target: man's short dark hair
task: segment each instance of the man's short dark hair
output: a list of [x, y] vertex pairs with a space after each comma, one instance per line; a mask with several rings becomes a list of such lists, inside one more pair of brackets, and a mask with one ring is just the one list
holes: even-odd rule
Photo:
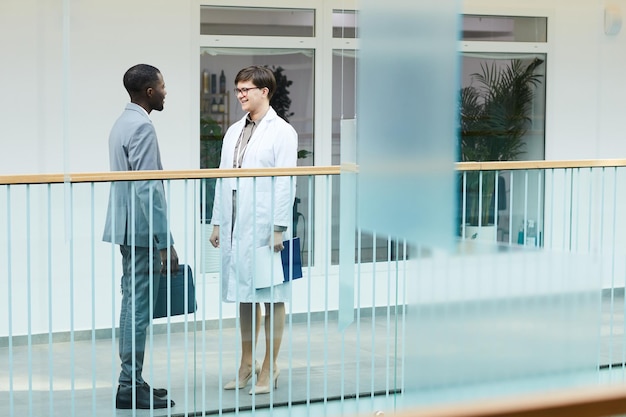
[[235, 86], [241, 81], [250, 81], [257, 87], [263, 88], [264, 87], [268, 88], [268, 98], [270, 100], [276, 90], [276, 80], [274, 74], [268, 67], [260, 66], [249, 66], [239, 71], [235, 79]]
[[125, 88], [131, 96], [135, 95], [144, 91], [149, 87], [153, 87], [158, 80], [158, 75], [160, 72], [156, 67], [146, 64], [138, 64], [128, 69], [124, 75], [123, 82]]

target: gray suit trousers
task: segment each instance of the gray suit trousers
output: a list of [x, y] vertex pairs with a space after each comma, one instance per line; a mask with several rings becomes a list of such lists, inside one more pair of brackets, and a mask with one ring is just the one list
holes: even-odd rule
[[[119, 378], [119, 384], [123, 386], [131, 386], [133, 381], [133, 367], [135, 371], [136, 384], [140, 386], [144, 382], [142, 372], [146, 341], [146, 328], [151, 323], [150, 310], [150, 301], [153, 306], [157, 296], [161, 266], [159, 252], [154, 246], [152, 256], [153, 271], [150, 275], [150, 249], [146, 247], [134, 247], [134, 257], [132, 252], [133, 247], [120, 244], [120, 250], [122, 254], [123, 274], [121, 285], [122, 293], [122, 299], [120, 319], [119, 344], [119, 354], [121, 361], [121, 372]], [[152, 293], [150, 295], [150, 281], [152, 281]], [[134, 289], [133, 286], [133, 264], [134, 266]]]

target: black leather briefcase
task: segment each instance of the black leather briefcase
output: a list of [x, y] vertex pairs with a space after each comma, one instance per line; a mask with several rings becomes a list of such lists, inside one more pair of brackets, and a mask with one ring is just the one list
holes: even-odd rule
[[[190, 265], [180, 265], [177, 274], [171, 275], [170, 282], [170, 307], [169, 316], [181, 315], [187, 313], [191, 314], [195, 312], [197, 308], [195, 293], [195, 288], [192, 271]], [[154, 305], [153, 314], [153, 318], [168, 317], [168, 280], [167, 275], [160, 275], [160, 279], [158, 295]], [[187, 302], [185, 305], [185, 282], [187, 282]]]

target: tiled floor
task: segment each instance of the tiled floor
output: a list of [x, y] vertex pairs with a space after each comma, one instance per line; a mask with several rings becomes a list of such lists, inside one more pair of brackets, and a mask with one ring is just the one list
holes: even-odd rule
[[[395, 390], [402, 388], [402, 369], [403, 345], [394, 341], [403, 339], [402, 317], [397, 317], [383, 309], [372, 319], [366, 316], [342, 333], [338, 329], [335, 317], [316, 316], [309, 326], [301, 317], [286, 330], [279, 362], [281, 372], [274, 395], [249, 396], [248, 388], [236, 391], [225, 391], [219, 387], [233, 378], [238, 361], [236, 329], [232, 327], [185, 333], [178, 330], [169, 334], [154, 334], [153, 351], [146, 356], [144, 376], [152, 385], [168, 388], [177, 405], [170, 411], [171, 415], [194, 415], [237, 412], [247, 414], [253, 408], [268, 413], [288, 415], [302, 404], [311, 404], [324, 410], [338, 398], [352, 398], [358, 393], [371, 407], [378, 398], [393, 398]], [[119, 367], [116, 345], [108, 338], [102, 338], [95, 341], [55, 342], [50, 353], [47, 344], [33, 344], [31, 351], [25, 346], [14, 346], [11, 359], [8, 348], [0, 348], [0, 358], [3, 364], [12, 364], [12, 371], [6, 365], [0, 366], [0, 416], [51, 416], [88, 415], [95, 416], [168, 415], [168, 410], [142, 411], [119, 411], [114, 408], [115, 390]], [[623, 337], [625, 303], [622, 290], [603, 297], [601, 336], [599, 347], [600, 364], [622, 364], [626, 356]], [[626, 371], [619, 365], [607, 373], [612, 381], [623, 381], [626, 377]], [[260, 335], [258, 357], [264, 354], [264, 337]]]
[[[369, 396], [373, 393], [393, 392], [400, 385], [401, 377], [399, 363], [400, 347], [395, 344], [395, 317], [384, 314], [376, 316], [374, 325], [369, 317], [361, 319], [359, 333], [355, 323], [343, 334], [339, 332], [335, 319], [312, 321], [309, 333], [306, 322], [293, 323], [290, 331], [286, 329], [279, 361], [281, 371], [272, 400], [273, 406], [279, 407], [342, 397], [354, 397], [356, 393]], [[95, 344], [88, 341], [54, 343], [52, 352], [48, 352], [48, 344], [33, 345], [31, 352], [24, 346], [13, 348], [12, 397], [9, 396], [9, 371], [5, 366], [0, 371], [0, 415], [20, 415], [51, 416], [83, 415], [106, 416], [134, 416], [132, 411], [114, 410], [114, 391], [119, 370], [117, 347], [108, 339], [98, 339]], [[271, 395], [250, 396], [248, 388], [236, 391], [220, 390], [220, 374], [224, 384], [233, 378], [238, 362], [236, 328], [226, 328], [221, 331], [215, 330], [170, 333], [154, 335], [152, 360], [147, 356], [145, 361], [144, 376], [153, 386], [167, 387], [177, 405], [170, 411], [174, 415], [183, 415], [204, 410], [208, 413], [243, 411], [253, 408], [268, 408]], [[264, 352], [264, 338], [261, 333], [259, 340], [259, 362]], [[8, 357], [8, 349], [2, 348], [0, 354], [5, 364]], [[167, 415], [167, 410], [155, 410], [154, 415]], [[50, 397], [50, 375], [51, 371], [54, 395]], [[150, 411], [137, 411], [137, 416], [150, 415]], [[50, 356], [53, 364], [50, 370]]]

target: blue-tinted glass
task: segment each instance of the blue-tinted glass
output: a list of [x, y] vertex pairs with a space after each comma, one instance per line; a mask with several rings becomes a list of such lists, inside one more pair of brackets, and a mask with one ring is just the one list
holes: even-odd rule
[[362, 43], [358, 82], [357, 121], [360, 176], [359, 181], [359, 207], [362, 228], [437, 246], [451, 247], [453, 232], [454, 185], [453, 169], [456, 141], [458, 81], [458, 66], [457, 46], [459, 19], [456, 2], [408, 2], [401, 0], [386, 2], [364, 1], [361, 15]]

